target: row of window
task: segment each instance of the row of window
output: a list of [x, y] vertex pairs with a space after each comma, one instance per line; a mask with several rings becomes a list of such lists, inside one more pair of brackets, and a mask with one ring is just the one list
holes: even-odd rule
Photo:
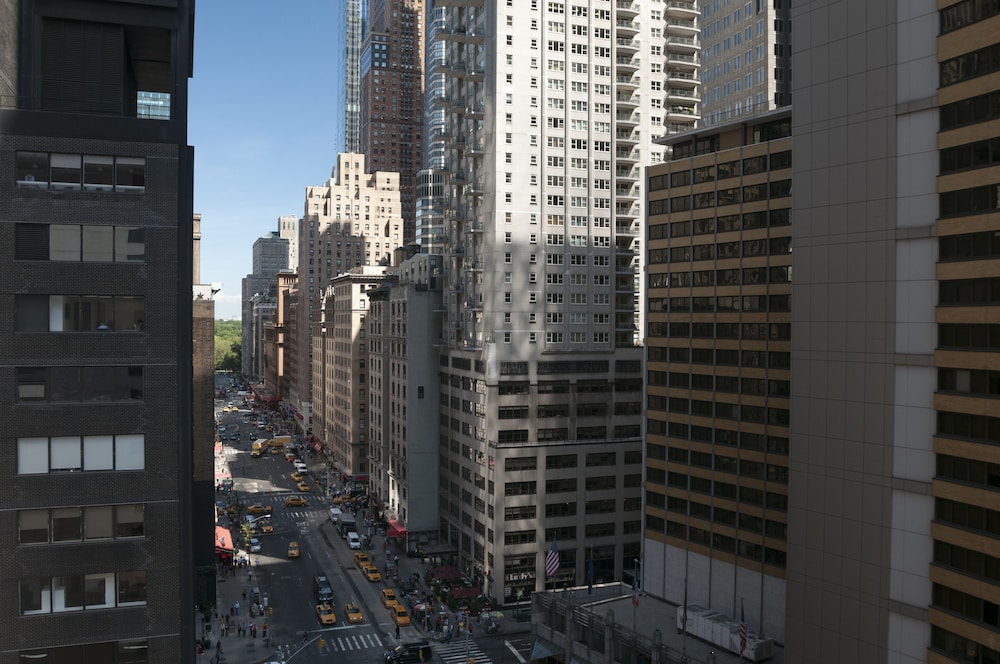
[[976, 415], [943, 411], [937, 411], [937, 435], [970, 439], [995, 444], [1000, 443], [1000, 418], [981, 415]]
[[767, 379], [751, 377], [724, 376], [720, 375], [695, 373], [654, 371], [650, 370], [648, 374], [648, 385], [666, 387], [726, 393], [782, 397], [788, 397], [790, 393], [790, 382], [786, 380]]
[[140, 296], [66, 295], [18, 295], [15, 299], [15, 330], [19, 332], [87, 332], [110, 331], [142, 331], [144, 327], [145, 298]]
[[940, 23], [940, 33], [945, 34], [1000, 14], [1000, 0], [963, 0], [939, 11]]
[[675, 187], [688, 186], [736, 177], [756, 174], [769, 171], [790, 168], [792, 164], [791, 150], [752, 157], [674, 172], [659, 176], [653, 176], [649, 178], [649, 192]]
[[994, 628], [1000, 627], [1000, 605], [984, 599], [935, 582], [932, 592], [932, 604], [949, 612], [963, 616], [977, 623], [984, 624]]
[[776, 266], [768, 267], [762, 266], [713, 270], [680, 271], [649, 273], [648, 278], [649, 288], [669, 288], [711, 286], [771, 284], [791, 283], [792, 273], [792, 266]]
[[1000, 585], [1000, 558], [984, 553], [939, 540], [934, 540], [934, 562], [950, 567]]
[[[655, 479], [649, 479], [650, 486], [670, 486], [709, 496], [714, 496], [729, 500], [772, 510], [787, 512], [788, 506], [788, 495], [772, 490], [766, 491], [719, 480], [700, 477], [688, 473], [676, 472], [667, 472], [657, 469], [649, 469], [654, 472]], [[648, 490], [646, 496], [647, 505], [664, 507], [664, 495]], [[770, 488], [778, 488], [771, 484]]]
[[660, 223], [650, 223], [649, 228], [649, 236], [651, 240], [673, 237], [682, 237], [762, 228], [787, 226], [791, 223], [789, 207], [770, 210], [738, 214], [722, 215], [688, 221], [679, 221], [668, 224]]
[[[533, 387], [538, 394], [569, 394], [571, 385], [568, 381], [540, 381], [535, 384], [524, 382], [506, 382], [498, 384], [498, 392], [499, 396], [522, 395], [527, 395], [531, 393]], [[587, 393], [622, 393], [639, 392], [642, 388], [641, 380], [635, 379], [621, 379], [610, 383], [603, 381], [577, 381], [574, 392], [578, 394]]]
[[729, 205], [787, 197], [792, 195], [792, 181], [788, 179], [763, 183], [694, 194], [689, 193], [682, 196], [674, 197], [668, 199], [650, 200], [648, 204], [648, 210], [650, 215], [664, 214]]
[[938, 325], [938, 347], [951, 349], [984, 350], [1000, 350], [1000, 324], [954, 324], [946, 323]]
[[992, 184], [982, 186], [947, 192], [939, 194], [939, 217], [944, 218], [973, 215], [994, 212], [1000, 209], [1000, 186]]
[[[782, 484], [788, 484], [788, 467], [780, 464], [766, 464], [761, 462], [738, 458], [722, 454], [716, 454], [691, 450], [681, 447], [669, 447], [667, 461], [686, 466], [704, 468], [741, 477], [765, 480]], [[647, 473], [647, 479], [650, 483], [662, 485], [666, 483], [665, 471], [655, 468], [648, 468]]]
[[980, 260], [1000, 257], [1000, 231], [984, 231], [982, 232], [943, 236], [939, 240], [939, 261], [966, 260]]
[[977, 77], [1000, 71], [1000, 44], [995, 44], [955, 57], [940, 63], [940, 87], [944, 87]]
[[790, 323], [716, 323], [708, 322], [704, 323], [678, 322], [654, 322], [649, 323], [649, 336], [660, 337], [694, 339], [767, 340], [790, 340]]
[[989, 167], [1000, 163], [1000, 137], [985, 140], [944, 149], [940, 151], [940, 173], [944, 174], [972, 169]]
[[974, 485], [985, 488], [1000, 488], [1000, 465], [984, 461], [942, 454], [937, 454], [937, 477]]
[[775, 549], [700, 528], [690, 525], [646, 515], [646, 529], [686, 541], [722, 551], [729, 552], [742, 558], [764, 563], [776, 567], [782, 568], [786, 566], [787, 552]]
[[[692, 425], [670, 422], [671, 437], [675, 435], [674, 428], [678, 427], [683, 435], [678, 437], [688, 440], [732, 447], [748, 451], [766, 452], [770, 454], [788, 455], [789, 441], [787, 437], [759, 434], [718, 427]], [[648, 442], [646, 448], [648, 458], [666, 461], [667, 457], [667, 446]]]
[[144, 434], [38, 437], [18, 438], [18, 475], [68, 472], [144, 470]]
[[682, 262], [711, 260], [720, 259], [743, 258], [772, 255], [786, 255], [792, 253], [791, 236], [785, 236], [738, 241], [702, 244], [690, 246], [677, 246], [664, 249], [650, 249], [649, 254], [649, 265]]
[[146, 604], [147, 598], [146, 571], [103, 573], [20, 579], [20, 614], [27, 615], [78, 611], [130, 606], [141, 606]]
[[1000, 277], [988, 278], [939, 281], [939, 305], [985, 305], [1000, 304]]
[[144, 537], [144, 504], [123, 504], [123, 505], [77, 506], [59, 508], [23, 510], [19, 511], [19, 544], [38, 544], [89, 541]]
[[[750, 531], [785, 540], [787, 533], [787, 523], [766, 519], [748, 513], [737, 513], [736, 511], [688, 500], [680, 497], [667, 496], [665, 507], [667, 511], [677, 513], [746, 531]], [[662, 498], [662, 494], [650, 493], [649, 498], [655, 496], [658, 503]], [[664, 505], [655, 505], [660, 507]]]
[[1000, 397], [1000, 371], [975, 370], [963, 369], [939, 368], [938, 373], [938, 390], [942, 392], [953, 392], [965, 394]]
[[143, 386], [144, 367], [131, 366], [89, 366], [79, 367], [60, 366], [56, 367], [18, 367], [16, 372], [17, 398], [20, 403], [51, 402], [127, 402], [142, 401], [144, 397]]
[[991, 537], [1000, 536], [1000, 511], [985, 508], [978, 505], [973, 505], [944, 498], [935, 498], [935, 519], [939, 521], [953, 525], [966, 530], [976, 531]]
[[[752, 143], [759, 143], [791, 136], [791, 119], [779, 119], [755, 125], [752, 130]], [[718, 137], [700, 137], [692, 141], [680, 142], [674, 145], [672, 153], [672, 159], [677, 160], [691, 157], [700, 154], [718, 151]]]
[[676, 297], [650, 298], [648, 311], [654, 311], [681, 313], [704, 312], [708, 313], [717, 312], [790, 312], [790, 295], [748, 295], [746, 296], [687, 297]]
[[994, 664], [1000, 661], [1000, 651], [990, 648], [971, 639], [951, 632], [936, 625], [931, 625], [931, 649], [945, 654], [955, 661], [970, 664]]
[[17, 151], [15, 170], [17, 187], [66, 190], [137, 192], [145, 192], [145, 157], [134, 157]]
[[648, 350], [648, 357], [651, 362], [687, 363], [697, 365], [735, 366], [758, 368], [790, 369], [790, 352], [726, 349], [650, 346]]
[[[575, 417], [605, 417], [611, 412], [619, 416], [641, 413], [641, 402], [634, 402], [616, 402], [612, 405], [607, 402], [577, 404], [575, 411]], [[525, 404], [515, 406], [500, 406], [497, 417], [502, 420], [525, 419], [531, 417], [531, 408]], [[568, 404], [540, 404], [537, 408], [537, 418], [570, 417], [570, 410]]]
[[964, 99], [940, 107], [940, 116], [939, 120], [941, 132], [963, 126], [985, 122], [1000, 117], [1000, 90], [987, 93]]
[[[608, 439], [608, 426], [588, 426], [576, 425], [575, 430], [575, 435], [571, 435], [569, 427], [537, 428], [537, 439], [531, 441], [529, 429], [501, 429], [498, 433], [497, 443], [508, 444], [535, 442], [590, 441], [603, 441]], [[640, 427], [636, 425], [616, 425], [613, 429], [612, 440], [617, 441], [637, 438], [640, 433]]]
[[15, 227], [15, 260], [70, 262], [145, 262], [145, 229], [139, 227], [100, 225], [17, 223]]

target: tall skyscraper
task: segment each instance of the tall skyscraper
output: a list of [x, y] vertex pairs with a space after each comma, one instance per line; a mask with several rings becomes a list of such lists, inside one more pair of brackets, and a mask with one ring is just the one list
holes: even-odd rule
[[263, 348], [263, 323], [273, 322], [273, 316], [262, 316], [263, 311], [273, 315], [277, 296], [278, 273], [290, 269], [291, 244], [297, 244], [297, 237], [286, 237], [298, 229], [295, 223], [288, 224], [287, 220], [295, 221], [295, 217], [279, 217], [279, 229], [256, 239], [252, 247], [252, 272], [242, 280], [241, 354], [242, 370], [247, 376], [262, 378]]
[[[448, 114], [436, 140], [446, 145], [442, 172], [450, 173], [443, 207], [447, 249], [442, 366], [441, 453], [449, 459], [438, 496], [445, 540], [458, 552], [460, 563], [497, 597], [516, 602], [546, 584], [583, 582], [591, 559], [598, 579], [620, 578], [624, 569], [632, 570], [640, 549], [642, 356], [638, 299], [642, 269], [639, 247], [644, 206], [643, 166], [660, 160], [663, 148], [652, 143], [662, 131], [663, 35], [649, 17], [664, 4], [649, 0], [592, 3], [458, 0], [445, 3], [433, 38], [434, 107]], [[556, 575], [544, 573], [544, 549], [555, 538], [562, 562]]]
[[[213, 600], [193, 593], [194, 565], [213, 564], [210, 531], [199, 542], [191, 537], [194, 520], [211, 525], [212, 478], [193, 464], [192, 417], [192, 150], [187, 144], [187, 82], [192, 70], [193, 3], [184, 0], [168, 3], [85, 1], [66, 4], [23, 1], [0, 7], [0, 174], [0, 255], [7, 267], [0, 290], [3, 309], [0, 414], [3, 442], [0, 598], [6, 627], [0, 634], [0, 651], [8, 661], [195, 662], [195, 603]], [[192, 477], [202, 478], [197, 509]]]
[[404, 226], [403, 241], [408, 244], [414, 241], [415, 215], [415, 177], [422, 164], [424, 119], [423, 113], [424, 0], [378, 0], [370, 4], [370, 14], [361, 51], [360, 68], [361, 99], [359, 152], [366, 154], [369, 167], [374, 171], [394, 171], [400, 174], [400, 193]]
[[343, 68], [344, 84], [344, 113], [343, 118], [344, 128], [343, 143], [338, 154], [360, 152], [361, 98], [360, 68], [362, 43], [366, 32], [366, 20], [368, 5], [367, 0], [344, 0], [343, 28], [344, 32], [344, 64]]
[[647, 335], [646, 521], [643, 574], [645, 591], [674, 603], [692, 602], [736, 617], [744, 610], [754, 629], [783, 640], [787, 544], [792, 248], [791, 180], [792, 152], [790, 111], [786, 109], [670, 136], [671, 161], [649, 168]]
[[[694, 56], [700, 83], [696, 97], [698, 125], [703, 127], [726, 123], [743, 115], [754, 115], [791, 104], [791, 45], [790, 0], [709, 0], [701, 3], [700, 34], [692, 43], [687, 35], [677, 33], [681, 28], [670, 14], [677, 11], [671, 2], [667, 12], [668, 54], [672, 51], [681, 56], [686, 51]], [[683, 128], [692, 99], [686, 96], [688, 87], [684, 80], [668, 81], [668, 99], [671, 121], [680, 123]], [[668, 61], [678, 60], [677, 65], [687, 64], [679, 58], [668, 57]]]

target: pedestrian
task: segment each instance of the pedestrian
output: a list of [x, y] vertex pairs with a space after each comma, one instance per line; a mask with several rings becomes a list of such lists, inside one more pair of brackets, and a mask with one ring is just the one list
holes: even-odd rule
[[397, 641], [400, 637], [400, 628], [398, 624], [397, 624], [395, 628], [395, 634]]
[[233, 603], [230, 608], [230, 616], [235, 615], [235, 603]]
[[398, 568], [399, 559], [398, 555], [394, 556], [394, 563]]
[[257, 630], [257, 628], [256, 623], [251, 623], [250, 626], [250, 630], [251, 638], [256, 638]]
[[234, 602], [235, 612], [235, 616], [239, 616], [240, 615], [240, 611], [241, 605], [239, 601]]
[[241, 636], [246, 636], [247, 634], [247, 625], [245, 621], [240, 623], [240, 628]]
[[265, 621], [262, 626], [262, 635], [265, 639], [267, 636], [269, 625], [267, 621]]
[[245, 601], [246, 600], [247, 594], [247, 590], [244, 588], [242, 591], [242, 597]]

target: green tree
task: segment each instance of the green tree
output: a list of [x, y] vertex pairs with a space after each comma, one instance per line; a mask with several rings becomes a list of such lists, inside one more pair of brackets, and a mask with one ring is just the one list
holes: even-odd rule
[[216, 370], [222, 370], [241, 371], [241, 344], [242, 326], [240, 320], [215, 320], [214, 346], [215, 350], [214, 357], [214, 365]]

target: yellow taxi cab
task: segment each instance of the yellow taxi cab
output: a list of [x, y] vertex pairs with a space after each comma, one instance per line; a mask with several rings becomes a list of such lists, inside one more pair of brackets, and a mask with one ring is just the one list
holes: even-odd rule
[[401, 627], [410, 625], [410, 618], [405, 607], [399, 604], [394, 604], [389, 610], [394, 623]]
[[352, 602], [344, 605], [345, 616], [348, 623], [355, 624], [363, 622], [363, 614], [360, 608], [356, 602]]
[[287, 551], [287, 558], [300, 558], [300, 550], [299, 543], [294, 540], [289, 543]]
[[247, 508], [247, 513], [255, 515], [264, 514], [270, 514], [272, 511], [272, 507], [263, 505], [264, 504], [256, 503]]
[[260, 533], [263, 534], [269, 533], [273, 533], [274, 528], [270, 521], [264, 521], [260, 523]]
[[300, 473], [296, 472], [292, 472], [290, 476], [293, 481], [297, 483], [302, 481], [303, 477]]
[[311, 491], [310, 486], [303, 479], [296, 484], [298, 490], [303, 492], [307, 492]]
[[366, 565], [371, 564], [370, 558], [367, 553], [359, 552], [354, 555], [354, 561], [356, 565], [360, 568], [362, 568]]
[[334, 611], [329, 603], [323, 603], [316, 606], [316, 612], [320, 625], [333, 625], [336, 623], [336, 619]]
[[305, 506], [308, 502], [306, 498], [302, 496], [290, 496], [285, 499], [284, 503], [285, 507], [290, 507]]
[[269, 451], [270, 454], [275, 456], [280, 455], [284, 453], [283, 449], [280, 447], [274, 447], [272, 446]]
[[362, 567], [362, 572], [368, 581], [373, 582], [381, 582], [381, 575], [377, 568], [370, 563], [369, 563]]
[[395, 594], [394, 590], [390, 588], [384, 588], [381, 592], [381, 601], [384, 607], [389, 608], [399, 603]]

